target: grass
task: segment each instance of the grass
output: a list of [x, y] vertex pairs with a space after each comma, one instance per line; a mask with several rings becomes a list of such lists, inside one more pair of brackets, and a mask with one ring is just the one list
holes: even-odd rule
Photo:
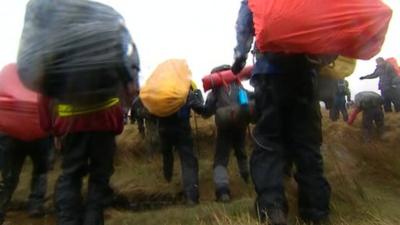
[[[258, 225], [257, 221], [253, 211], [253, 206], [255, 195], [253, 186], [245, 183], [241, 180], [237, 170], [236, 162], [232, 156], [230, 166], [230, 179], [233, 197], [233, 201], [228, 204], [215, 203], [214, 198], [214, 186], [212, 180], [212, 164], [215, 130], [212, 120], [198, 120], [199, 127], [194, 132], [199, 147], [200, 169], [200, 182], [201, 204], [195, 207], [187, 207], [182, 202], [179, 162], [177, 155], [175, 166], [173, 182], [169, 183], [165, 182], [162, 173], [161, 157], [157, 154], [151, 157], [146, 152], [154, 148], [139, 137], [135, 126], [129, 124], [125, 131], [118, 139], [119, 150], [116, 159], [116, 166], [115, 173], [112, 179], [112, 185], [115, 190], [124, 195], [134, 204], [131, 210], [114, 208], [106, 211], [106, 225], [131, 225], [135, 224], [158, 225]], [[342, 122], [331, 122], [323, 118], [324, 143], [322, 147], [326, 170], [326, 175], [332, 186], [331, 217], [331, 224], [378, 225], [400, 224], [400, 138], [400, 115], [391, 114], [386, 117], [386, 132], [381, 140], [375, 139], [368, 143], [363, 143], [360, 120], [356, 121], [354, 126], [350, 127]], [[296, 183], [291, 179], [287, 179], [287, 192], [290, 208], [290, 224], [303, 224], [297, 219], [296, 198]], [[13, 200], [13, 205], [24, 202], [28, 194], [28, 182], [30, 178], [30, 166], [26, 166], [21, 176], [21, 181]], [[25, 217], [25, 213], [21, 211], [11, 211], [9, 221], [13, 224], [54, 224], [51, 216], [43, 220], [31, 220]], [[49, 191], [49, 200], [51, 196], [55, 178], [59, 172], [58, 168], [50, 174]], [[53, 207], [50, 199], [47, 203], [49, 210]], [[250, 143], [248, 149], [250, 155], [251, 149]]]

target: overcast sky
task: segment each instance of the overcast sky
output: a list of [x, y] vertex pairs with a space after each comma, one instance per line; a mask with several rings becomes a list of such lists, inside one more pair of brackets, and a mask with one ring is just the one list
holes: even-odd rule
[[[231, 64], [233, 59], [233, 49], [235, 45], [235, 22], [241, 0], [141, 0], [98, 0], [102, 2], [111, 5], [124, 16], [128, 27], [134, 40], [138, 47], [141, 60], [142, 71], [141, 76], [143, 81], [159, 63], [169, 58], [186, 58], [195, 79], [200, 87], [201, 77], [209, 72], [215, 66], [226, 63]], [[11, 0], [2, 2], [0, 10], [0, 25], [1, 29], [0, 40], [0, 67], [16, 60], [19, 41], [22, 29], [25, 7], [27, 0]], [[400, 61], [400, 0], [384, 0], [393, 9], [394, 13], [386, 40], [381, 52], [378, 56], [387, 57], [395, 57]], [[377, 80], [358, 82], [358, 77], [372, 73], [375, 67], [374, 59], [367, 61], [359, 61], [355, 72], [349, 80], [354, 93], [363, 90], [376, 90]]]

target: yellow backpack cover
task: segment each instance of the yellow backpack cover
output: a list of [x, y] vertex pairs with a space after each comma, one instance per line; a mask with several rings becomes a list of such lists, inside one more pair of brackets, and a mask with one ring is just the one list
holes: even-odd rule
[[334, 62], [329, 65], [323, 67], [320, 71], [321, 76], [330, 77], [328, 78], [337, 79], [344, 79], [344, 78], [349, 76], [354, 72], [356, 65], [356, 59], [354, 59], [342, 56], [338, 56], [338, 57]]
[[151, 114], [161, 117], [165, 117], [171, 115], [179, 110], [186, 102], [191, 84], [191, 72], [187, 64], [186, 60], [178, 59], [170, 59], [160, 64], [150, 76], [143, 87], [141, 88], [139, 96], [145, 106]]

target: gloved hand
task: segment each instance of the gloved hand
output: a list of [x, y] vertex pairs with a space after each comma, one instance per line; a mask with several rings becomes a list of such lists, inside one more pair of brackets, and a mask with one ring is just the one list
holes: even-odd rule
[[361, 77], [358, 79], [363, 80], [365, 79], [365, 77]]
[[189, 92], [188, 101], [187, 99], [188, 105], [190, 105], [192, 107], [202, 106], [204, 104], [204, 100], [203, 96], [201, 92], [201, 90], [197, 89], [194, 90]]
[[232, 72], [236, 75], [238, 74], [242, 71], [246, 64], [247, 57], [243, 56], [239, 57], [235, 57], [234, 63], [233, 63], [231, 68]]

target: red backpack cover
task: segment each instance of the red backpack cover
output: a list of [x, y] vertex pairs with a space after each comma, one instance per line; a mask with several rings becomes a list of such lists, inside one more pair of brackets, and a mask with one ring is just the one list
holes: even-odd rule
[[253, 14], [253, 20], [255, 28], [257, 48], [263, 52], [269, 51], [274, 52], [318, 54], [336, 54], [358, 59], [370, 59], [379, 52], [384, 40], [392, 14], [392, 10], [380, 0], [264, 0], [248, 0], [249, 7]]
[[385, 60], [390, 63], [393, 67], [396, 72], [397, 75], [400, 76], [400, 68], [398, 64], [396, 59], [393, 57], [389, 58]]
[[39, 121], [38, 106], [38, 97], [36, 93], [29, 90], [23, 86], [18, 76], [16, 64], [9, 64], [4, 67], [0, 73], [0, 131], [15, 138], [25, 141], [31, 141], [37, 139], [46, 137], [48, 134], [41, 129]]

